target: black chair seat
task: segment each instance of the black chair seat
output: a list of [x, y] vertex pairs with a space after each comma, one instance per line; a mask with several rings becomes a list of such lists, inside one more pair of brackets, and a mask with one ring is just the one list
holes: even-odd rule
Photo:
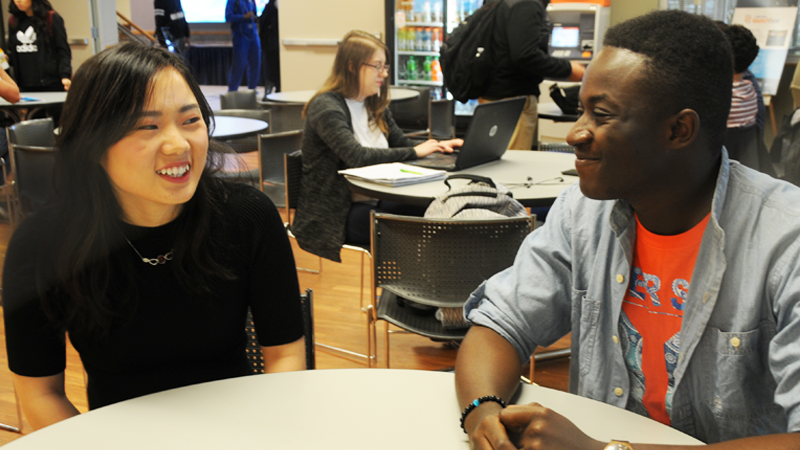
[[459, 329], [445, 329], [440, 321], [435, 318], [432, 314], [428, 316], [422, 316], [415, 314], [408, 309], [398, 303], [398, 297], [393, 293], [384, 289], [379, 300], [377, 310], [377, 319], [384, 320], [394, 325], [402, 328], [410, 332], [434, 339], [449, 340], [462, 340], [465, 336], [469, 328]]

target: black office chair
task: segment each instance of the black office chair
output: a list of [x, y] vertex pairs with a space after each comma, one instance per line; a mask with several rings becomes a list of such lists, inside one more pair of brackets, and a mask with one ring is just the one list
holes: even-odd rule
[[431, 90], [427, 87], [404, 87], [404, 89], [417, 90], [420, 96], [414, 99], [391, 102], [388, 108], [391, 112], [393, 118], [399, 128], [409, 137], [422, 136], [428, 136], [430, 131], [430, 106]]
[[55, 160], [55, 136], [52, 118], [26, 121], [15, 124], [7, 128], [7, 132], [11, 171], [14, 180], [11, 184], [12, 189], [9, 215], [12, 228], [16, 227], [19, 221], [28, 215], [44, 206], [54, 194], [53, 171]]
[[285, 186], [284, 155], [300, 150], [303, 133], [302, 129], [293, 131], [271, 134], [261, 134], [258, 138], [260, 189], [270, 197], [277, 207], [285, 207]]
[[776, 173], [775, 169], [771, 161], [770, 156], [763, 139], [763, 133], [756, 124], [746, 127], [728, 128], [724, 142], [726, 148], [730, 159], [736, 160], [749, 167], [775, 177]]
[[376, 358], [376, 329], [378, 320], [385, 321], [403, 329], [403, 331], [390, 330], [387, 324], [385, 338], [387, 366], [390, 367], [390, 333], [409, 332], [444, 341], [461, 341], [469, 330], [461, 318], [461, 310], [470, 293], [489, 277], [513, 264], [519, 246], [533, 229], [534, 224], [532, 216], [509, 218], [470, 220], [435, 219], [373, 213], [371, 218], [374, 291], [377, 296], [378, 288], [382, 288], [375, 319], [370, 323], [371, 331], [370, 347], [371, 355]]
[[[315, 362], [314, 327], [313, 316], [313, 293], [311, 289], [307, 289], [300, 297], [303, 318], [305, 345], [306, 369], [311, 370], [316, 369]], [[265, 373], [265, 365], [261, 348], [258, 342], [257, 335], [251, 312], [248, 310], [245, 328], [248, 338], [246, 350], [247, 357], [251, 364], [254, 375]]]

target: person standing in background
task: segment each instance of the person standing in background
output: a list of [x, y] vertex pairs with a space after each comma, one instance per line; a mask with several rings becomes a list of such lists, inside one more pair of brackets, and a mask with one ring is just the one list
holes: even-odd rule
[[225, 19], [231, 26], [233, 42], [233, 64], [230, 75], [228, 91], [237, 91], [246, 67], [247, 69], [247, 80], [249, 89], [256, 89], [259, 80], [261, 57], [261, 49], [255, 20], [257, 16], [255, 2], [251, 0], [228, 0], [226, 6]]
[[67, 41], [67, 34], [63, 18], [55, 11], [48, 0], [14, 0], [9, 6], [8, 54], [14, 77], [21, 91], [26, 92], [53, 91], [65, 91], [70, 89], [72, 71], [71, 64], [71, 51]]
[[272, 92], [277, 92], [281, 91], [280, 84], [279, 34], [278, 7], [277, 0], [270, 0], [266, 5], [259, 18], [259, 34], [263, 53], [265, 72], [265, 95], [264, 100], [266, 101], [266, 95]]
[[[190, 45], [190, 30], [181, 4], [181, 0], [154, 0], [155, 24], [155, 33], [157, 38], [161, 45], [169, 50], [178, 54], [185, 58]], [[173, 45], [172, 49], [167, 45], [167, 38]]]
[[550, 27], [547, 21], [545, 9], [550, 0], [504, 0], [497, 7], [493, 37], [493, 48], [498, 62], [487, 90], [478, 101], [484, 102], [519, 96], [526, 96], [527, 100], [508, 148], [510, 149], [531, 150], [534, 144], [538, 119], [537, 105], [540, 92], [539, 87], [544, 78], [565, 78], [571, 81], [580, 81], [585, 70], [583, 64], [549, 56], [548, 47], [550, 36]]

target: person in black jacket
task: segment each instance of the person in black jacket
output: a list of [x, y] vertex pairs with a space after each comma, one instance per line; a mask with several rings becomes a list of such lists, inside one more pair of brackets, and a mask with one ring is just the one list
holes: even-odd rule
[[26, 92], [49, 91], [64, 91], [69, 89], [71, 82], [71, 51], [67, 41], [67, 34], [63, 18], [55, 11], [48, 0], [14, 0], [9, 6], [8, 54], [14, 77], [21, 91]]
[[[155, 34], [161, 45], [169, 50], [186, 58], [186, 53], [190, 46], [190, 31], [180, 0], [154, 0], [155, 24], [156, 30]], [[167, 44], [166, 39], [170, 40], [172, 47]]]
[[262, 55], [263, 60], [262, 64], [265, 73], [264, 84], [266, 101], [266, 95], [272, 92], [277, 92], [281, 91], [280, 72], [279, 45], [278, 46], [279, 36], [278, 7], [277, 0], [270, 0], [263, 10], [259, 18], [259, 35], [261, 43]]
[[498, 6], [493, 36], [493, 47], [498, 63], [489, 86], [487, 90], [479, 101], [482, 102], [526, 95], [528, 99], [508, 148], [526, 150], [532, 149], [538, 118], [537, 107], [540, 83], [546, 78], [566, 78], [571, 81], [580, 81], [585, 70], [583, 65], [563, 59], [550, 56], [548, 50], [550, 28], [545, 16], [545, 0], [504, 0]]

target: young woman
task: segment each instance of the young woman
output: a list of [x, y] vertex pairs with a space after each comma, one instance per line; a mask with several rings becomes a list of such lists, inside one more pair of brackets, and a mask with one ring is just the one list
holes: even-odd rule
[[340, 261], [339, 252], [343, 243], [369, 244], [369, 211], [374, 210], [406, 214], [411, 213], [400, 205], [380, 202], [351, 194], [344, 178], [336, 172], [341, 169], [420, 158], [435, 152], [450, 152], [464, 142], [460, 139], [438, 142], [434, 139], [420, 143], [409, 140], [396, 125], [387, 107], [389, 103], [387, 52], [387, 47], [374, 36], [362, 31], [350, 31], [343, 39], [339, 46], [332, 71], [324, 86], [306, 106], [304, 113], [306, 119], [302, 144], [303, 158], [303, 184], [292, 229], [302, 249], [334, 261]]
[[14, 76], [21, 91], [25, 92], [40, 91], [60, 91], [69, 90], [72, 75], [71, 54], [63, 18], [55, 11], [48, 0], [14, 0], [9, 4], [8, 53], [10, 64], [14, 71]]
[[13, 235], [7, 251], [3, 275], [5, 324], [9, 364], [22, 407], [35, 429], [77, 414], [64, 394], [65, 330], [81, 358], [88, 376], [87, 390], [90, 409], [161, 390], [252, 373], [245, 355], [245, 316], [251, 308], [269, 372], [304, 369], [304, 343], [298, 284], [292, 253], [278, 212], [265, 195], [250, 186], [227, 183], [213, 176], [221, 160], [219, 150], [209, 137], [210, 110], [189, 69], [180, 58], [163, 50], [128, 42], [89, 58], [78, 70], [64, 109], [55, 172], [56, 198], [51, 207], [25, 220]]

